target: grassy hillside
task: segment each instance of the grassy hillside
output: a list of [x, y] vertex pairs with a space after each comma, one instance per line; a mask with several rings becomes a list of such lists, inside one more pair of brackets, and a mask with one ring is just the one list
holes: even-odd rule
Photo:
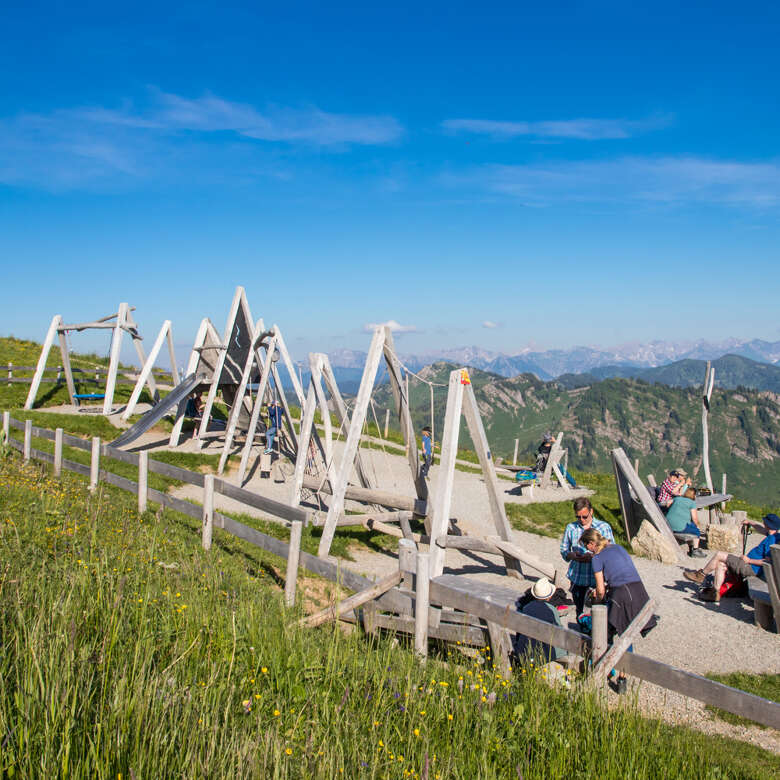
[[[754, 747], [643, 719], [631, 710], [606, 712], [588, 693], [551, 690], [531, 668], [507, 681], [496, 674], [484, 653], [475, 660], [443, 654], [422, 665], [405, 647], [328, 627], [307, 632], [294, 626], [300, 610], [285, 611], [280, 595], [285, 563], [216, 530], [213, 549], [207, 553], [200, 548], [198, 523], [169, 511], [150, 511], [138, 518], [132, 497], [107, 487], [90, 496], [82, 479], [69, 475], [57, 482], [36, 466], [22, 467], [15, 453], [0, 451], [0, 555], [5, 563], [0, 584], [0, 730], [4, 735], [0, 771], [4, 777], [83, 776], [106, 778], [192, 777], [315, 778], [636, 777], [771, 778], [780, 770], [777, 758]], [[331, 584], [304, 577], [302, 587], [308, 610], [328, 601]]]

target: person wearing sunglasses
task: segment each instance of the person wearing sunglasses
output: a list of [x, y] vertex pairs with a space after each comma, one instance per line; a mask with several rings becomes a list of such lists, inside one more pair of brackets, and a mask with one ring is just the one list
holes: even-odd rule
[[595, 587], [596, 583], [591, 564], [592, 554], [579, 541], [585, 530], [595, 528], [607, 541], [614, 542], [613, 532], [609, 524], [594, 517], [591, 502], [587, 497], [579, 497], [573, 501], [575, 520], [567, 525], [560, 546], [560, 553], [563, 559], [569, 563], [567, 575], [571, 584], [570, 590], [575, 604], [577, 619], [583, 613], [585, 600], [588, 591]]

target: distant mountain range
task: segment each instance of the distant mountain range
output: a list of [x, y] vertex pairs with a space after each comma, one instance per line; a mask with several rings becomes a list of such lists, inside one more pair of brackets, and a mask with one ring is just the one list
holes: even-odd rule
[[[630, 343], [610, 348], [579, 346], [563, 350], [532, 351], [528, 349], [515, 354], [506, 354], [483, 349], [475, 346], [433, 351], [415, 355], [401, 355], [404, 364], [415, 372], [425, 366], [440, 361], [469, 366], [507, 377], [516, 376], [523, 373], [532, 373], [542, 380], [550, 380], [565, 374], [581, 374], [589, 372], [598, 377], [594, 369], [608, 368], [614, 372], [617, 367], [642, 368], [655, 368], [687, 360], [715, 360], [727, 355], [743, 357], [755, 362], [775, 365], [780, 361], [780, 341], [770, 342], [759, 339], [745, 340], [730, 339], [720, 342], [697, 341]], [[353, 350], [337, 350], [329, 354], [333, 368], [363, 369], [367, 353]]]
[[[640, 379], [650, 383], [659, 383], [675, 387], [697, 387], [703, 384], [706, 368], [706, 360], [683, 359], [667, 365], [651, 368], [615, 365], [596, 367], [588, 372], [579, 374], [569, 373], [557, 377], [556, 381], [568, 390], [588, 386], [609, 378], [629, 378]], [[731, 389], [743, 387], [780, 393], [780, 366], [755, 361], [738, 355], [730, 354], [712, 361], [715, 372], [716, 386]]]

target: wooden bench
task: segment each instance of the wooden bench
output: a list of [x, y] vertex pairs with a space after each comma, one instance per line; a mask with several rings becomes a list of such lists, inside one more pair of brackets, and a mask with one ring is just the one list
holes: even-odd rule
[[754, 605], [754, 616], [755, 624], [766, 630], [770, 630], [773, 619], [773, 610], [768, 586], [767, 582], [756, 576], [747, 578], [749, 596]]

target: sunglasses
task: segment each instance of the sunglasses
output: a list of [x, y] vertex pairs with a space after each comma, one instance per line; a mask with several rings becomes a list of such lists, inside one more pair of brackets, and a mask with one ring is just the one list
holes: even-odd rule
[[575, 517], [579, 519], [587, 519], [590, 515], [591, 514], [590, 509], [583, 514], [581, 514], [575, 513]]

